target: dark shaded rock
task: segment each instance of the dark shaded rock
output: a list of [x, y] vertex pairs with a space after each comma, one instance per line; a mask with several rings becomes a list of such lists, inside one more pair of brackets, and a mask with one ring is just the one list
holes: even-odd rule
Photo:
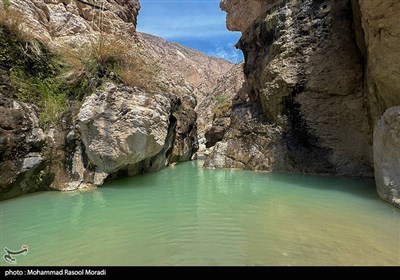
[[196, 98], [189, 96], [184, 96], [180, 105], [178, 109], [174, 112], [173, 112], [172, 116], [176, 121], [176, 125], [174, 138], [171, 153], [169, 157], [169, 163], [189, 161], [199, 148], [197, 136], [198, 133], [197, 128], [197, 114], [195, 110], [196, 102], [192, 102]]
[[230, 121], [230, 117], [225, 117], [227, 118], [219, 118], [213, 122], [213, 126], [205, 133], [206, 141], [206, 145], [205, 143], [206, 148], [214, 147], [216, 143], [222, 141], [224, 136], [226, 133], [229, 127]]
[[[332, 1], [280, 1], [278, 5], [272, 6], [248, 27], [243, 33], [238, 46], [243, 51], [245, 58], [244, 72], [251, 89], [248, 92], [249, 98], [260, 104], [264, 116], [259, 119], [240, 114], [244, 118], [242, 130], [232, 119], [231, 130], [252, 134], [253, 143], [247, 135], [244, 139], [238, 133], [229, 131], [213, 153], [223, 154], [222, 150], [231, 151], [227, 156], [232, 160], [232, 153], [239, 155], [234, 157], [242, 168], [297, 172], [320, 173], [356, 176], [372, 176], [372, 132], [365, 101], [366, 97], [363, 87], [363, 57], [357, 46], [353, 28], [353, 16], [350, 1], [346, 0]], [[253, 130], [256, 126], [251, 123], [267, 124], [271, 126], [258, 132]], [[262, 163], [262, 153], [266, 157]], [[211, 166], [211, 159], [206, 162]], [[272, 150], [264, 148], [269, 145]], [[236, 148], [230, 148], [234, 143]], [[246, 157], [245, 152], [251, 153]]]
[[43, 189], [47, 179], [43, 171], [45, 166], [45, 159], [42, 154], [45, 142], [45, 136], [39, 125], [37, 110], [34, 106], [30, 105], [7, 98], [0, 94], [0, 201], [27, 193]]

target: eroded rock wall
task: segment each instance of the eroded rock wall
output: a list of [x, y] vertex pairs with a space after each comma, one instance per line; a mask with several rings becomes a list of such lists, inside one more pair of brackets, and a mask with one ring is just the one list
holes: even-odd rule
[[[124, 42], [131, 45], [123, 46], [133, 52], [138, 52], [142, 63], [155, 69], [153, 78], [160, 88], [153, 88], [151, 92], [132, 85], [126, 86], [116, 79], [110, 85], [111, 76], [95, 77], [90, 80], [88, 91], [81, 95], [86, 95], [86, 100], [67, 100], [67, 109], [62, 115], [57, 123], [45, 128], [40, 123], [38, 116], [41, 112], [17, 109], [11, 113], [13, 106], [24, 103], [13, 102], [19, 98], [13, 95], [17, 89], [10, 82], [10, 71], [3, 70], [4, 65], [0, 65], [0, 89], [9, 100], [0, 107], [5, 112], [20, 115], [11, 121], [26, 119], [30, 126], [26, 130], [16, 129], [9, 132], [7, 119], [0, 120], [0, 126], [7, 128], [2, 133], [0, 139], [8, 143], [0, 161], [1, 174], [7, 175], [2, 186], [0, 199], [6, 199], [40, 189], [52, 189], [64, 191], [83, 190], [94, 188], [108, 179], [157, 171], [172, 163], [190, 160], [198, 148], [197, 117], [195, 108], [198, 100], [202, 100], [214, 86], [219, 77], [231, 68], [232, 64], [223, 60], [209, 57], [196, 51], [179, 45], [166, 42], [160, 38], [135, 32], [136, 20], [140, 6], [136, 0], [101, 1], [37, 0], [21, 1], [11, 1], [11, 6], [5, 8], [0, 1], [0, 9], [8, 9], [6, 15], [16, 15], [18, 22], [7, 20], [12, 28], [16, 22], [19, 26], [16, 30], [21, 35], [39, 39], [51, 51], [58, 52], [59, 47], [76, 47], [91, 48], [90, 42], [95, 42], [105, 35], [109, 38], [124, 38]], [[33, 153], [23, 150], [25, 146], [30, 148], [26, 135], [39, 128], [43, 135], [39, 147]], [[9, 175], [4, 171], [12, 165], [16, 171]], [[12, 157], [8, 156], [11, 152], [21, 148], [21, 153]], [[11, 143], [14, 138], [19, 138], [21, 143]], [[31, 118], [37, 119], [37, 123], [31, 124]], [[37, 175], [41, 181], [35, 184]], [[28, 108], [35, 107], [29, 104], [24, 104]]]
[[243, 63], [235, 65], [224, 75], [219, 78], [215, 86], [206, 97], [199, 101], [196, 110], [198, 113], [198, 117], [199, 149], [199, 155], [201, 156], [208, 153], [207, 148], [214, 146], [216, 142], [221, 141], [230, 124], [230, 115], [232, 104], [243, 102], [249, 96], [243, 91], [245, 79], [243, 72]]
[[106, 34], [134, 35], [136, 28], [138, 14], [140, 9], [140, 5], [138, 0], [12, 0], [9, 8], [15, 11], [16, 20], [29, 34], [29, 32], [47, 42], [51, 42], [54, 44], [68, 44], [74, 46], [80, 46], [86, 43], [89, 38], [94, 38], [102, 32]]
[[250, 88], [248, 92], [251, 103], [232, 107], [231, 125], [222, 142], [218, 143], [204, 165], [211, 167], [227, 167], [313, 173], [325, 173], [354, 176], [372, 176], [374, 170], [379, 196], [395, 205], [399, 205], [399, 183], [400, 157], [398, 153], [398, 106], [400, 102], [399, 20], [400, 2], [396, 0], [361, 0], [317, 1], [313, 0], [293, 1], [259, 1], [251, 6], [249, 1], [223, 0], [220, 5], [227, 13], [227, 25], [230, 30], [243, 32], [238, 46], [245, 55], [245, 75]]
[[227, 12], [228, 16], [226, 22], [228, 30], [233, 31], [239, 31], [244, 32], [258, 17], [258, 16], [262, 14], [267, 10], [278, 3], [279, 3], [279, 0], [249, 0], [245, 1], [239, 0], [222, 0], [220, 3], [220, 7], [223, 11]]
[[189, 105], [173, 94], [149, 94], [137, 89], [124, 86], [115, 86], [109, 83], [106, 89], [97, 91], [86, 99], [78, 115], [78, 127], [85, 150], [90, 162], [95, 166], [94, 185], [102, 185], [105, 179], [111, 174], [126, 170], [129, 176], [159, 170], [170, 163], [189, 160], [196, 151], [197, 142], [196, 117], [194, 110], [194, 104]]
[[[257, 100], [268, 121], [280, 131], [279, 135], [274, 134], [271, 145], [280, 147], [274, 149], [281, 152], [272, 155], [280, 160], [269, 159], [271, 153], [267, 152], [263, 169], [296, 172], [321, 173], [357, 176], [372, 176], [372, 131], [368, 118], [365, 102], [366, 97], [363, 88], [363, 58], [356, 44], [353, 28], [352, 8], [349, 0], [331, 1], [307, 1], [281, 1], [262, 14], [245, 30], [238, 45], [245, 55], [244, 73], [251, 88], [250, 93], [253, 100]], [[243, 160], [243, 153], [230, 156], [234, 161], [246, 162], [245, 169], [261, 165], [252, 163], [252, 158]]]
[[45, 143], [45, 135], [39, 124], [39, 120], [37, 110], [34, 106], [5, 97], [0, 93], [0, 191], [1, 199], [11, 198], [15, 196], [44, 189], [48, 180], [43, 171], [46, 165], [46, 160], [43, 154]]
[[368, 1], [358, 0], [358, 5], [354, 5], [356, 10], [357, 8], [361, 9], [355, 13], [361, 16], [361, 22], [364, 38], [363, 44], [366, 48], [366, 89], [368, 93], [368, 99], [371, 117], [374, 124], [383, 114], [389, 108], [400, 104], [400, 48], [398, 47], [400, 42], [400, 2], [396, 0], [378, 0]]
[[355, 22], [362, 26], [358, 32], [358, 43], [366, 58], [365, 71], [365, 89], [367, 93], [367, 98], [369, 115], [374, 128], [374, 156], [375, 178], [378, 193], [382, 199], [400, 207], [400, 153], [399, 138], [400, 124], [399, 120], [400, 90], [400, 50], [398, 46], [400, 42], [400, 2], [395, 0], [377, 0], [371, 1], [353, 0], [353, 9], [355, 16]]

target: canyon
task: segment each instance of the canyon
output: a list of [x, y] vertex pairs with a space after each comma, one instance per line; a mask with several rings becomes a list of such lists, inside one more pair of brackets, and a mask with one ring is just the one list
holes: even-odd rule
[[[2, 54], [0, 82], [1, 88], [0, 101], [1, 129], [0, 188], [1, 200], [40, 190], [58, 190], [63, 191], [90, 190], [103, 184], [105, 180], [157, 171], [173, 163], [190, 160], [198, 150], [198, 135], [196, 105], [207, 97], [219, 78], [230, 70], [233, 64], [218, 58], [212, 58], [192, 49], [172, 43], [151, 35], [136, 32], [137, 17], [140, 7], [139, 1], [64, 1], [21, 1], [15, 0], [7, 6], [2, 2]], [[32, 99], [42, 99], [52, 89], [46, 82], [55, 83], [47, 68], [57, 67], [73, 69], [63, 75], [77, 85], [69, 85], [65, 106], [56, 114], [54, 122], [43, 124], [47, 116], [49, 104], [40, 100], [35, 104]], [[36, 68], [46, 68], [45, 74], [24, 75], [32, 65]], [[14, 57], [24, 57], [25, 50], [34, 58], [27, 63], [24, 59], [18, 66]], [[38, 75], [47, 76], [39, 82], [35, 80]], [[85, 53], [88, 60], [82, 59], [80, 52]], [[58, 87], [52, 97], [58, 99]], [[38, 61], [45, 61], [44, 65], [36, 65]], [[125, 65], [126, 60], [134, 61]]]
[[[208, 168], [235, 168], [261, 171], [360, 177], [375, 177], [379, 197], [400, 208], [400, 86], [399, 21], [400, 3], [395, 0], [317, 0], [288, 1], [280, 0], [221, 0], [221, 7], [227, 14], [227, 29], [243, 33], [236, 46], [244, 53], [245, 62], [235, 65], [221, 59], [208, 57], [194, 50], [136, 31], [137, 17], [141, 6], [137, 0], [78, 1], [64, 0], [13, 0], [8, 7], [1, 1], [2, 20], [1, 46], [4, 51], [0, 55], [0, 190], [1, 200], [40, 190], [74, 191], [92, 189], [111, 179], [157, 171], [169, 165], [192, 159], [199, 155], [207, 156], [204, 166]], [[102, 50], [118, 46], [123, 60], [133, 58], [139, 61], [141, 71], [134, 71], [136, 66], [121, 64], [123, 72], [115, 68], [115, 58], [96, 53], [101, 58], [107, 58], [87, 80], [83, 91], [74, 98], [68, 96], [66, 108], [52, 124], [44, 125], [40, 104], [19, 97], [24, 89], [18, 75], [10, 46], [11, 40], [31, 55], [18, 66], [22, 69], [28, 64], [42, 70], [42, 61], [52, 61], [51, 53], [62, 53], [68, 60], [67, 66], [81, 67], [75, 76], [83, 77], [82, 63], [69, 51], [75, 49], [84, 51], [100, 41]], [[28, 50], [23, 45], [25, 35], [39, 42]], [[143, 74], [132, 81], [132, 72]], [[23, 34], [15, 39], [11, 32]]]

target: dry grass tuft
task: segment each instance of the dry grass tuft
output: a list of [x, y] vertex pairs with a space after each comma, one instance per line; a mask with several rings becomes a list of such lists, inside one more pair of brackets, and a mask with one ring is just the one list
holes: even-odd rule
[[66, 76], [68, 80], [76, 81], [85, 77], [89, 79], [94, 78], [109, 79], [119, 83], [123, 83], [132, 87], [139, 87], [149, 92], [153, 92], [158, 89], [158, 85], [156, 81], [156, 77], [159, 71], [157, 65], [149, 65], [144, 57], [136, 46], [127, 38], [118, 38], [110, 36], [107, 37], [103, 35], [100, 38], [91, 40], [87, 46], [79, 50], [75, 50], [67, 47], [62, 47], [57, 52], [66, 66], [69, 70]]
[[31, 33], [32, 32], [29, 32], [24, 29], [25, 15], [21, 12], [12, 6], [11, 4], [5, 5], [3, 0], [3, 8], [0, 8], [0, 24], [8, 29], [9, 31], [17, 36], [19, 40], [24, 42], [28, 42], [34, 39]]

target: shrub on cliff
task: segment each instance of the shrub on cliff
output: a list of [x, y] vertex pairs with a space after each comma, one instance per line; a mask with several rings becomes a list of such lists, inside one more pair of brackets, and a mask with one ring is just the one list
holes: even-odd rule
[[61, 115], [65, 110], [67, 105], [65, 92], [62, 89], [62, 82], [58, 77], [61, 67], [55, 60], [52, 54], [47, 51], [44, 46], [37, 42], [32, 43], [19, 41], [8, 29], [0, 24], [0, 68], [7, 73], [8, 79], [8, 88], [4, 85], [0, 88], [0, 92], [5, 95], [11, 97], [16, 98], [22, 101], [34, 104], [38, 107], [42, 126], [48, 126], [56, 122]]
[[60, 74], [63, 70], [62, 66], [59, 62], [57, 57], [47, 48], [45, 44], [32, 37], [29, 33], [24, 31], [22, 23], [23, 19], [22, 15], [16, 10], [9, 8], [0, 11], [0, 70], [2, 74], [0, 78], [0, 93], [6, 96], [36, 105], [39, 110], [40, 119], [43, 126], [49, 126], [55, 123], [66, 109], [67, 104], [66, 95], [66, 88], [64, 88], [62, 79], [60, 79]]
[[60, 48], [58, 52], [64, 63], [69, 70], [66, 76], [68, 80], [75, 83], [82, 80], [102, 82], [108, 80], [134, 87], [137, 86], [151, 93], [159, 88], [156, 79], [158, 68], [155, 64], [151, 65], [149, 64], [136, 46], [129, 39], [125, 38], [107, 37], [102, 35], [98, 38], [91, 40], [87, 47], [77, 50], [66, 47]]
[[159, 89], [156, 77], [158, 72], [158, 67], [154, 64], [149, 64], [131, 38], [118, 38], [101, 33], [98, 37], [93, 39], [81, 49], [73, 49], [67, 46], [50, 49], [46, 44], [33, 37], [32, 32], [27, 31], [23, 14], [12, 6], [8, 1], [2, 0], [0, 7], [0, 94], [36, 105], [39, 110], [41, 124], [45, 127], [55, 124], [66, 110], [71, 100], [81, 101], [86, 96], [90, 94], [105, 81], [112, 81], [119, 84], [125, 84], [132, 87], [137, 86], [149, 92], [153, 92]]
[[11, 0], [2, 0], [3, 6], [6, 10], [7, 9], [9, 8], [11, 4]]

